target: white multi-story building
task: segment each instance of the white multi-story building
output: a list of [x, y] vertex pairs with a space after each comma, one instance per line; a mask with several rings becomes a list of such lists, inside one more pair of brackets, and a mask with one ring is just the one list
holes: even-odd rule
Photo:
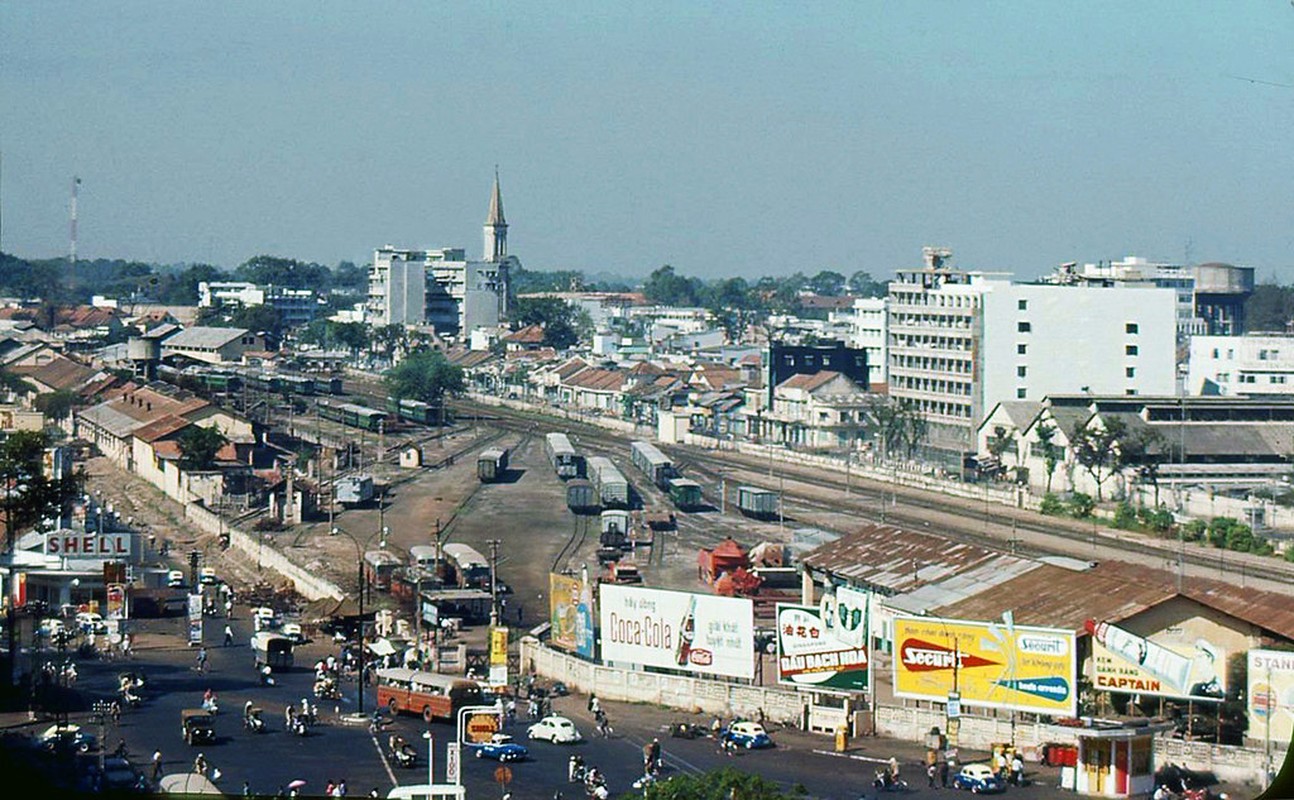
[[478, 327], [497, 327], [506, 317], [509, 306], [509, 272], [521, 265], [516, 258], [507, 254], [507, 224], [504, 218], [499, 182], [496, 175], [484, 232], [485, 260], [469, 261], [463, 248], [423, 250], [401, 249], [388, 245], [375, 251], [373, 263], [369, 270], [369, 289], [366, 307], [366, 322], [376, 326], [395, 324], [413, 326], [432, 325], [438, 334], [467, 336]]
[[316, 292], [310, 289], [295, 289], [272, 285], [259, 285], [248, 282], [228, 281], [224, 282], [199, 282], [198, 287], [198, 307], [226, 309], [269, 305], [277, 311], [283, 324], [288, 327], [310, 323], [324, 306]]
[[927, 267], [901, 271], [889, 288], [889, 392], [893, 397], [911, 402], [929, 423], [928, 447], [940, 455], [966, 454], [974, 451], [974, 433], [987, 411], [1003, 400], [1038, 400], [1048, 395], [1088, 392], [1107, 395], [1172, 394], [1175, 388], [1176, 296], [1174, 290], [1149, 287], [1127, 288], [1084, 285], [1019, 284], [980, 272], [961, 272], [946, 267], [950, 251], [926, 248]]
[[850, 347], [867, 351], [868, 382], [871, 387], [887, 383], [888, 347], [888, 298], [855, 298], [851, 309], [846, 312], [832, 312], [829, 316], [830, 324], [847, 326], [846, 342]]
[[1237, 337], [1223, 336], [1195, 336], [1190, 343], [1188, 389], [1190, 393], [1199, 395], [1250, 396], [1294, 394], [1294, 335], [1263, 333]]

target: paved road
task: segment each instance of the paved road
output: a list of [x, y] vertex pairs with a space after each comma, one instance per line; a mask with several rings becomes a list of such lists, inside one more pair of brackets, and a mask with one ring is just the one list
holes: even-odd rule
[[[222, 774], [221, 788], [238, 795], [245, 780], [254, 792], [270, 794], [296, 778], [309, 781], [306, 791], [321, 792], [328, 779], [346, 779], [351, 795], [362, 795], [376, 787], [383, 796], [393, 785], [425, 782], [427, 766], [422, 734], [428, 727], [418, 719], [402, 716], [391, 729], [421, 746], [418, 764], [410, 770], [389, 766], [366, 726], [344, 726], [335, 714], [354, 710], [354, 684], [346, 684], [347, 700], [320, 709], [325, 720], [305, 739], [284, 732], [283, 705], [309, 695], [313, 675], [304, 666], [280, 677], [279, 687], [259, 687], [247, 643], [251, 630], [245, 617], [234, 620], [236, 646], [225, 648], [220, 643], [223, 620], [209, 621], [206, 627], [211, 670], [204, 675], [194, 671], [195, 651], [182, 645], [183, 620], [154, 620], [141, 623], [147, 631], [140, 639], [144, 647], [129, 666], [143, 669], [147, 676], [144, 706], [124, 713], [120, 727], [106, 734], [109, 748], [124, 737], [135, 762], [145, 766], [154, 749], [162, 750], [166, 772], [187, 771], [199, 749]], [[774, 731], [777, 748], [725, 757], [707, 738], [692, 741], [668, 738], [667, 724], [682, 715], [652, 707], [606, 704], [615, 732], [610, 739], [592, 738], [576, 747], [531, 743], [532, 759], [510, 765], [515, 779], [509, 788], [514, 798], [551, 798], [560, 790], [570, 799], [584, 796], [581, 787], [566, 782], [567, 760], [573, 751], [604, 771], [614, 792], [628, 791], [640, 771], [642, 746], [653, 737], [661, 737], [667, 774], [695, 773], [726, 766], [757, 772], [790, 787], [802, 783], [813, 797], [852, 800], [869, 793], [872, 770], [891, 755], [899, 755], [908, 778], [918, 777], [920, 750], [912, 744], [870, 739], [845, 756], [829, 753], [829, 740], [795, 731]], [[222, 710], [216, 744], [195, 748], [184, 745], [179, 733], [180, 710], [198, 706], [207, 686], [218, 694]], [[495, 763], [465, 756], [463, 774], [469, 797], [486, 798], [502, 794], [493, 780]], [[90, 695], [110, 696], [123, 663], [84, 663], [78, 688]], [[240, 720], [243, 703], [249, 699], [265, 708], [270, 732], [257, 736], [243, 731]], [[568, 714], [588, 737], [594, 728], [582, 696], [556, 700], [556, 712]], [[429, 727], [435, 737], [437, 779], [444, 780], [445, 743], [454, 735], [449, 724], [437, 723]], [[1011, 791], [1029, 799], [1060, 796], [1051, 773], [1037, 785]], [[298, 664], [308, 665], [331, 648], [321, 642], [298, 649]], [[907, 793], [914, 797], [949, 794], [920, 788]], [[518, 722], [510, 731], [524, 740], [526, 723]], [[366, 705], [371, 708], [372, 695], [366, 691]]]

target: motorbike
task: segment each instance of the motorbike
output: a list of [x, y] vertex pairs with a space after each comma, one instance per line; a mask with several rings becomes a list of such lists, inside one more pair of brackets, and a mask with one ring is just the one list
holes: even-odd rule
[[330, 679], [319, 680], [314, 683], [313, 692], [317, 698], [322, 699], [340, 700], [342, 695], [334, 680]]
[[244, 720], [244, 725], [245, 729], [253, 733], [264, 733], [266, 729], [264, 721], [262, 717], [262, 711], [259, 707], [251, 708], [249, 713]]
[[879, 791], [884, 791], [889, 792], [893, 791], [904, 792], [908, 790], [908, 785], [906, 781], [900, 778], [895, 778], [887, 772], [878, 772], [873, 782], [873, 787]]
[[298, 736], [305, 737], [309, 735], [309, 727], [306, 723], [299, 715], [293, 718], [290, 727], [291, 733]]
[[129, 707], [134, 708], [138, 708], [142, 702], [142, 697], [132, 692], [129, 688], [124, 688], [120, 693], [124, 704]]
[[416, 749], [399, 737], [394, 737], [389, 747], [389, 755], [396, 765], [403, 768], [411, 768], [415, 766], [416, 762]]
[[670, 724], [670, 736], [677, 738], [689, 739], [706, 738], [710, 735], [710, 730], [706, 726], [684, 722], [678, 722]]

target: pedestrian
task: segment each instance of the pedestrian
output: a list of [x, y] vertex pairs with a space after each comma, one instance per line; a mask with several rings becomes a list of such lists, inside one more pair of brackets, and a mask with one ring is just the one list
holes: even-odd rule
[[196, 658], [197, 664], [197, 668], [199, 672], [205, 672], [208, 656], [205, 646], [200, 647], [200, 648]]
[[600, 709], [600, 703], [598, 699], [595, 695], [590, 695], [588, 703], [588, 710], [596, 716], [596, 715]]
[[342, 778], [336, 787], [337, 797], [346, 797], [348, 792], [347, 783], [344, 777]]
[[224, 627], [224, 646], [227, 647], [233, 643], [233, 633], [230, 625], [226, 624]]
[[233, 605], [232, 600], [227, 598], [224, 603], [225, 615], [227, 619], [233, 619], [232, 614], [233, 609]]
[[1024, 764], [1019, 753], [1014, 753], [1010, 765], [1011, 782], [1017, 786], [1022, 786], [1023, 782]]
[[249, 782], [245, 780], [243, 783], [242, 794], [243, 797], [251, 797], [252, 795]]
[[119, 701], [113, 700], [110, 706], [110, 711], [114, 726], [120, 724], [121, 708]]
[[941, 788], [947, 788], [950, 769], [950, 765], [948, 761], [944, 760], [939, 765], [939, 778]]
[[192, 771], [197, 774], [205, 776], [208, 766], [204, 754], [199, 753], [195, 759]]
[[938, 773], [938, 769], [934, 763], [927, 765], [928, 788], [934, 788], [936, 785], [936, 780]]
[[162, 755], [159, 749], [154, 751], [152, 758], [152, 780], [155, 784], [160, 779], [162, 772]]
[[331, 779], [327, 781], [324, 793], [324, 796], [329, 797], [334, 796], [334, 784]]
[[1004, 753], [1000, 748], [993, 754], [994, 774], [1005, 782], [1007, 778], [1008, 764]]

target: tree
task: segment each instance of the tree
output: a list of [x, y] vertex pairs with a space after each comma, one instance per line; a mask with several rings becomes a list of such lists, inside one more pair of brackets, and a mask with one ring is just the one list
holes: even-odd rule
[[558, 350], [568, 349], [579, 341], [575, 311], [565, 300], [557, 297], [524, 297], [518, 299], [514, 305], [511, 315], [514, 322], [521, 326], [538, 325], [544, 329], [544, 344]]
[[853, 273], [848, 282], [849, 288], [852, 294], [865, 297], [885, 297], [888, 293], [888, 284], [875, 280], [869, 272], [860, 270]]
[[1058, 429], [1049, 423], [1041, 423], [1037, 430], [1037, 436], [1043, 459], [1046, 478], [1045, 493], [1050, 493], [1053, 476], [1057, 466], [1063, 454], [1063, 449], [1053, 441]]
[[306, 288], [324, 292], [331, 286], [332, 274], [328, 268], [315, 263], [302, 262], [295, 259], [263, 255], [258, 255], [245, 262], [235, 270], [235, 275], [238, 279], [262, 285], [272, 285], [293, 288]]
[[44, 467], [44, 453], [49, 444], [49, 437], [43, 431], [17, 431], [10, 434], [0, 445], [0, 503], [5, 513], [6, 535], [10, 537], [17, 531], [34, 524], [44, 517], [55, 515], [74, 497], [79, 494], [85, 475], [80, 474], [70, 479], [54, 479], [46, 475]]
[[368, 268], [357, 267], [352, 261], [342, 260], [333, 270], [332, 285], [339, 290], [349, 290], [353, 292], [362, 292], [366, 290], [368, 285]]
[[344, 346], [354, 355], [367, 348], [371, 341], [370, 332], [368, 326], [358, 322], [339, 323], [330, 321], [327, 325], [326, 339], [330, 342]]
[[835, 296], [842, 294], [846, 286], [846, 277], [841, 273], [829, 270], [822, 270], [807, 281], [807, 288], [818, 295]]
[[41, 412], [47, 418], [55, 421], [66, 419], [71, 410], [76, 395], [68, 390], [60, 390], [54, 392], [37, 395], [34, 402], [35, 409]]
[[397, 324], [390, 324], [374, 328], [371, 333], [372, 342], [379, 350], [385, 359], [389, 362], [393, 360], [396, 352], [407, 343], [407, 332], [403, 325]]
[[210, 469], [214, 464], [217, 454], [230, 440], [215, 426], [191, 425], [181, 431], [176, 440], [181, 452], [179, 464], [182, 469], [189, 471]]
[[273, 306], [267, 305], [243, 306], [234, 311], [230, 318], [232, 326], [240, 328], [246, 328], [254, 333], [263, 332], [275, 339], [280, 338], [282, 330], [282, 322], [280, 314]]
[[1106, 419], [1100, 427], [1090, 424], [1077, 431], [1071, 445], [1075, 455], [1075, 459], [1088, 473], [1097, 485], [1097, 499], [1099, 503], [1103, 498], [1103, 483], [1113, 475], [1118, 473], [1123, 465], [1120, 460], [1119, 445], [1124, 436], [1126, 429], [1123, 422], [1114, 418]]
[[987, 437], [986, 444], [990, 455], [1003, 465], [1003, 458], [1007, 451], [1015, 447], [1016, 439], [1014, 432], [1007, 429], [1002, 425], [994, 426], [993, 433]]
[[389, 394], [396, 399], [415, 399], [440, 408], [443, 421], [443, 402], [445, 397], [461, 395], [466, 389], [463, 368], [449, 363], [441, 353], [424, 350], [415, 350], [397, 366], [387, 372], [385, 379]]
[[698, 304], [698, 290], [701, 285], [699, 280], [686, 278], [677, 274], [672, 266], [667, 264], [653, 271], [644, 284], [643, 293], [652, 302], [663, 305], [684, 306], [694, 306]]
[[1138, 480], [1144, 483], [1150, 483], [1153, 488], [1153, 506], [1159, 506], [1159, 488], [1158, 479], [1161, 467], [1170, 456], [1169, 449], [1164, 438], [1158, 431], [1144, 429], [1125, 438], [1120, 444], [1120, 459], [1123, 464], [1136, 467]]

